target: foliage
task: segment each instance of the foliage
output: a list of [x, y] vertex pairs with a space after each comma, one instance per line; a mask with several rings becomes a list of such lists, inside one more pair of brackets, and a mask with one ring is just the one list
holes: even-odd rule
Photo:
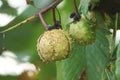
[[118, 46], [117, 54], [116, 67], [116, 71], [115, 72], [118, 80], [120, 79], [120, 72], [119, 74], [120, 68], [119, 70], [120, 62], [119, 64], [120, 56], [120, 42]]
[[[99, 1], [104, 1], [102, 0], [76, 0], [79, 12], [85, 15], [87, 15], [89, 11], [89, 8], [92, 9], [95, 14], [94, 16], [96, 20], [96, 21], [91, 23], [94, 25], [96, 37], [96, 39], [94, 43], [89, 45], [83, 46], [78, 45], [76, 42], [71, 43], [73, 46], [70, 57], [64, 60], [48, 63], [47, 64], [42, 62], [39, 58], [36, 48], [37, 40], [38, 38], [45, 30], [38, 17], [35, 19], [25, 24], [20, 26], [19, 28], [12, 30], [6, 33], [0, 34], [0, 48], [4, 47], [9, 50], [14, 52], [19, 58], [20, 59], [22, 59], [22, 56], [28, 55], [30, 56], [30, 60], [29, 61], [36, 65], [38, 66], [36, 67], [40, 67], [41, 70], [38, 75], [37, 80], [120, 80], [120, 71], [119, 67], [120, 65], [119, 61], [120, 57], [120, 42], [118, 46], [115, 45], [116, 32], [120, 27], [120, 14], [116, 12], [117, 13], [109, 13], [105, 12], [105, 10], [97, 8], [97, 10], [93, 8], [96, 6], [98, 7]], [[30, 4], [22, 14], [15, 16], [17, 17], [6, 26], [1, 28], [0, 27], [0, 31], [2, 31], [22, 21], [27, 18], [36, 14], [42, 9], [51, 4], [56, 0], [30, 0]], [[73, 20], [69, 18], [70, 14], [74, 11], [72, 4], [72, 1], [67, 0], [63, 0], [57, 8], [58, 8], [61, 16], [61, 22], [63, 29], [68, 29], [69, 24]], [[16, 15], [16, 9], [15, 9], [8, 5], [7, 1], [1, 1], [4, 3], [0, 8], [0, 13], [6, 13], [12, 15]], [[50, 11], [44, 15], [45, 20], [51, 25], [53, 24], [51, 16], [52, 15]], [[3, 77], [5, 76], [0, 76], [0, 80], [17, 80], [16, 77], [8, 77], [10, 76]], [[111, 34], [110, 29], [113, 29], [113, 34]], [[93, 1], [92, 8], [90, 8], [91, 4]], [[56, 17], [58, 18], [59, 16], [57, 13]], [[5, 38], [3, 38], [3, 34], [5, 34]], [[107, 19], [105, 15], [106, 14], [108, 15]], [[109, 25], [108, 21], [109, 22], [111, 23]], [[118, 16], [118, 20], [117, 19]]]

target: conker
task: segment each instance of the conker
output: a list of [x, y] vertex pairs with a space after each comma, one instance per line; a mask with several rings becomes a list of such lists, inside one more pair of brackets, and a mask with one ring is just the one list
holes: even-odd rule
[[37, 49], [41, 59], [45, 62], [60, 60], [67, 58], [70, 54], [71, 48], [71, 40], [69, 35], [68, 32], [60, 29], [51, 29], [53, 30], [49, 30], [43, 33], [39, 38], [37, 42]]

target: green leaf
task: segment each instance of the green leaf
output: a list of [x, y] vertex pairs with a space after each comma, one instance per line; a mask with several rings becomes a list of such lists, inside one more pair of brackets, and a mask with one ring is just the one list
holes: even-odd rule
[[117, 80], [120, 80], [120, 42], [119, 45], [117, 49], [119, 49], [117, 51], [117, 55], [116, 66], [115, 75], [116, 73]]
[[109, 59], [109, 44], [107, 39], [104, 34], [103, 32], [102, 34], [102, 32], [98, 30], [96, 34], [97, 34], [97, 37], [95, 38], [97, 38], [95, 43], [92, 45], [87, 46], [86, 51], [87, 56], [86, 54], [87, 58], [87, 66], [88, 72], [87, 77], [88, 75], [88, 80], [102, 80], [105, 75], [103, 75], [104, 73], [104, 71], [106, 67], [107, 63]]
[[[109, 44], [107, 39], [104, 34], [100, 31], [98, 29], [97, 34], [97, 38], [94, 44], [86, 46], [79, 46], [77, 45], [73, 46], [73, 52], [72, 50], [70, 58], [67, 59], [59, 62], [57, 62], [57, 80], [79, 80], [80, 77], [85, 77], [89, 80], [102, 80], [105, 75], [103, 75], [104, 73], [104, 71], [106, 67], [107, 62], [109, 58], [108, 59], [109, 49]], [[86, 74], [83, 75], [83, 72], [85, 68], [86, 70]]]
[[95, 16], [97, 21], [97, 26], [100, 27], [100, 28], [102, 31], [103, 32], [106, 34], [111, 34], [111, 33], [108, 28], [105, 24], [102, 14], [103, 13], [97, 12], [95, 12]]
[[0, 13], [7, 13], [9, 15], [17, 15], [17, 10], [14, 8], [10, 6], [9, 5], [7, 1], [5, 0], [3, 0], [2, 3], [3, 3], [1, 7], [0, 8]]
[[66, 59], [67, 60], [60, 61], [56, 63], [57, 65], [57, 80], [78, 80], [81, 73], [83, 69], [87, 68], [85, 67], [86, 63], [85, 48], [85, 47], [80, 46], [76, 44], [75, 44], [73, 48], [73, 52], [72, 50], [70, 58]]
[[80, 3], [79, 8], [81, 12], [85, 15], [88, 11], [89, 6], [90, 2], [90, 0], [80, 0]]

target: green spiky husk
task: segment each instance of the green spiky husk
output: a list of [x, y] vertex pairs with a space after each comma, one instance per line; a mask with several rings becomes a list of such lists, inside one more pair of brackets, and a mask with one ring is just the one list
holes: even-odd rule
[[81, 45], [86, 45], [91, 44], [95, 41], [96, 37], [94, 31], [93, 31], [91, 26], [85, 19], [81, 19], [80, 21], [72, 23], [70, 26], [70, 28], [69, 32], [71, 36], [75, 41]]
[[71, 49], [71, 40], [69, 35], [68, 32], [65, 31], [60, 29], [52, 29], [54, 30], [47, 31], [40, 36], [38, 40], [37, 47], [38, 52], [42, 60], [45, 62], [60, 60], [67, 58], [69, 56]]

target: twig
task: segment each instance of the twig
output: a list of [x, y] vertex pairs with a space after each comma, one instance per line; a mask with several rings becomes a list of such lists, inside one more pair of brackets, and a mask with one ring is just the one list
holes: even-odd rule
[[56, 1], [52, 3], [52, 4], [47, 7], [43, 9], [39, 12], [39, 17], [42, 23], [46, 29], [47, 30], [49, 28], [47, 23], [46, 22], [43, 17], [43, 14], [49, 10], [52, 9], [59, 4], [62, 0], [56, 0]]
[[43, 17], [44, 16], [40, 13], [39, 12], [39, 17], [42, 23], [46, 29], [47, 30], [49, 28], [48, 25]]
[[55, 15], [56, 17], [55, 12], [55, 6], [52, 10], [53, 21], [55, 25], [56, 23], [56, 19]]

